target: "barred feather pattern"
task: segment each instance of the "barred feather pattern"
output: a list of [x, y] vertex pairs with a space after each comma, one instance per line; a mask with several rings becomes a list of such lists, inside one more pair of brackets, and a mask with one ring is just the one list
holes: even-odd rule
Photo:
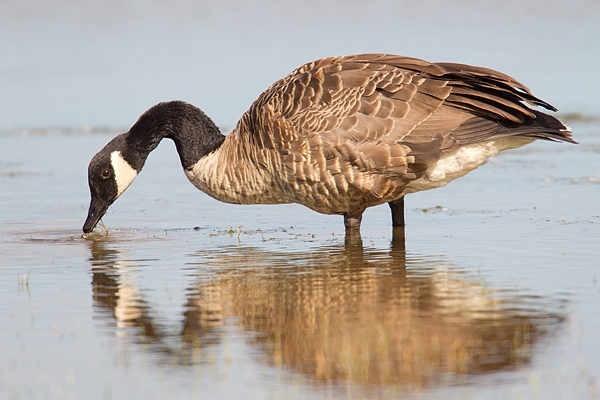
[[[368, 207], [398, 199], [407, 193], [441, 186], [475, 168], [498, 151], [523, 145], [537, 139], [574, 142], [568, 128], [555, 118], [532, 108], [538, 106], [555, 111], [554, 107], [533, 95], [527, 87], [507, 75], [485, 68], [449, 63], [432, 63], [413, 58], [382, 54], [365, 54], [353, 56], [324, 58], [302, 66], [272, 85], [259, 96], [218, 149], [198, 161], [186, 174], [192, 183], [210, 195], [222, 201], [241, 204], [299, 203], [321, 213], [359, 215]], [[455, 172], [438, 179], [440, 166], [452, 163]], [[468, 153], [471, 160], [462, 164], [458, 156]]]

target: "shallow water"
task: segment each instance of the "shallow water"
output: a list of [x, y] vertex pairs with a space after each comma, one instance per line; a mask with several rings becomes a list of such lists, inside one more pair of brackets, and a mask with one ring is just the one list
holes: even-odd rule
[[[57, 131], [32, 133], [13, 132], [0, 135], [0, 146], [8, 150], [0, 165], [0, 252], [2, 258], [0, 272], [0, 398], [80, 398], [94, 392], [99, 398], [329, 398], [597, 398], [600, 363], [599, 255], [600, 125], [590, 123], [573, 125], [580, 146], [540, 142], [497, 156], [492, 162], [444, 188], [408, 196], [406, 237], [392, 236], [387, 206], [370, 209], [365, 215], [361, 240], [344, 241], [342, 217], [318, 215], [300, 206], [237, 206], [218, 203], [194, 189], [181, 172], [173, 144], [162, 142], [133, 186], [113, 205], [104, 219], [109, 234], [83, 238], [80, 229], [87, 209], [86, 162], [113, 134], [81, 134]], [[60, 152], [50, 165], [44, 156], [50, 144]]]
[[[90, 398], [257, 399], [529, 399], [600, 399], [600, 170], [599, 73], [600, 4], [592, 1], [492, 0], [483, 2], [377, 1], [236, 2], [71, 2], [59, 1], [0, 2], [0, 346], [0, 399]], [[511, 74], [567, 114], [579, 145], [540, 142], [498, 155], [488, 164], [444, 188], [408, 196], [406, 234], [392, 236], [388, 207], [378, 206], [365, 212], [361, 239], [345, 240], [341, 216], [323, 216], [297, 205], [237, 206], [218, 203], [197, 191], [184, 177], [172, 142], [162, 142], [130, 189], [112, 206], [104, 219], [109, 235], [81, 236], [89, 199], [86, 170], [90, 158], [123, 127], [129, 127], [141, 112], [159, 101], [183, 99], [203, 108], [221, 126], [233, 126], [259, 92], [300, 64], [320, 57], [376, 51], [486, 66]]]

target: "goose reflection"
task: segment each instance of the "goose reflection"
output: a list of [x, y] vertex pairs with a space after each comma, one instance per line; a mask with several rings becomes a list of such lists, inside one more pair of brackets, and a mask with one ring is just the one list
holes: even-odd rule
[[[151, 350], [166, 357], [171, 361], [181, 364], [189, 363], [194, 350], [206, 346], [213, 346], [219, 343], [221, 336], [212, 333], [213, 327], [219, 326], [205, 316], [211, 313], [196, 308], [183, 311], [185, 323], [182, 331], [173, 328], [157, 317], [157, 311], [152, 307], [151, 302], [140, 286], [140, 265], [128, 259], [125, 251], [110, 248], [110, 243], [103, 241], [94, 240], [89, 242], [91, 251], [93, 302], [99, 320], [104, 322], [104, 330], [108, 329], [118, 337], [131, 337], [135, 343], [148, 345]], [[189, 348], [187, 344], [192, 344], [190, 353]]]
[[565, 319], [563, 308], [551, 299], [489, 288], [482, 279], [453, 266], [441, 257], [407, 255], [402, 235], [396, 234], [389, 249], [366, 249], [358, 239], [308, 252], [269, 252], [241, 246], [229, 246], [214, 250], [201, 250], [190, 256], [191, 262], [186, 266], [191, 284], [187, 289], [181, 325], [169, 331], [161, 327], [160, 310], [151, 310], [129, 264], [119, 251], [110, 249], [110, 243], [96, 242], [91, 245], [95, 305], [99, 312], [110, 312], [117, 324], [132, 324], [138, 326], [137, 342], [152, 343], [156, 352], [169, 355], [171, 361], [178, 363], [201, 363], [204, 350], [219, 343], [234, 328], [247, 333], [247, 343], [263, 352], [262, 361], [306, 375], [317, 381], [348, 380], [362, 385], [395, 384], [425, 387], [442, 380], [461, 379], [466, 376], [516, 368], [531, 361], [534, 347], [541, 348]]

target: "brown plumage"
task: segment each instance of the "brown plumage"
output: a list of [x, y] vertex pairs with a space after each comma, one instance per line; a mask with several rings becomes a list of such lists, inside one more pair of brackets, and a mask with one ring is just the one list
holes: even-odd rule
[[[324, 58], [302, 66], [272, 85], [258, 97], [224, 141], [206, 134], [206, 122], [198, 123], [192, 138], [173, 122], [196, 112], [212, 123], [199, 109], [181, 102], [162, 103], [148, 110], [126, 135], [158, 137], [156, 144], [165, 136], [175, 140], [187, 176], [195, 186], [221, 201], [242, 204], [300, 203], [320, 213], [344, 215], [346, 228], [351, 230], [360, 228], [361, 215], [367, 207], [387, 203], [392, 207], [393, 226], [404, 225], [403, 196], [408, 193], [441, 186], [477, 167], [499, 151], [520, 146], [539, 138], [575, 143], [568, 128], [552, 116], [533, 110], [530, 106], [539, 106], [555, 111], [554, 107], [534, 96], [527, 87], [507, 75], [485, 68], [449, 63], [431, 63], [413, 58], [382, 54], [365, 54], [352, 56]], [[198, 150], [203, 136], [210, 136], [215, 145]], [[152, 142], [148, 151], [140, 151], [143, 160], [155, 146]], [[143, 163], [138, 168], [123, 157], [138, 173]], [[90, 163], [90, 187], [92, 187], [92, 167]]]

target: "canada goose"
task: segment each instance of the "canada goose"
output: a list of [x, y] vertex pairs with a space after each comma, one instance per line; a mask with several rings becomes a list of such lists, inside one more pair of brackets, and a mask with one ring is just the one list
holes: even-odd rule
[[164, 137], [174, 140], [186, 177], [199, 189], [218, 200], [238, 204], [265, 204], [298, 203], [320, 213], [343, 215], [346, 232], [359, 230], [362, 214], [367, 207], [388, 203], [391, 209], [393, 226], [404, 226], [404, 198], [406, 194], [442, 186], [476, 168], [499, 151], [519, 147], [538, 139], [575, 143], [568, 128], [553, 116], [534, 110], [529, 106], [540, 106], [556, 112], [554, 107], [533, 95], [527, 87], [505, 74], [486, 68], [450, 63], [430, 63], [419, 59], [387, 54], [365, 54], [325, 58], [301, 66], [265, 90], [242, 116], [235, 128], [228, 136], [222, 135], [214, 122], [198, 108], [180, 101], [159, 103], [146, 111], [128, 131], [114, 138], [92, 158], [88, 170], [91, 201], [83, 232], [91, 232], [109, 207], [126, 189], [142, 169], [147, 157]]

